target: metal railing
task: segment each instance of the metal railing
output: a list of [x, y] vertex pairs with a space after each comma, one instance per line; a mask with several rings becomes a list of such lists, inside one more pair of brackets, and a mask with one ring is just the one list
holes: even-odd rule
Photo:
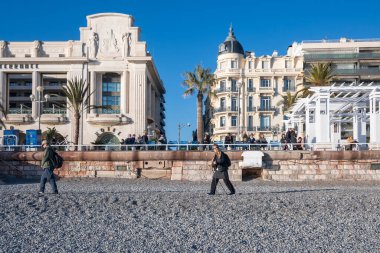
[[256, 88], [254, 87], [247, 87], [247, 91], [250, 92], [256, 92]]
[[67, 114], [67, 110], [63, 108], [58, 108], [54, 107], [52, 108], [43, 108], [43, 114]]
[[259, 107], [258, 106], [257, 111], [261, 112], [266, 111], [273, 112], [271, 111], [276, 111], [276, 107], [271, 107], [267, 106], [269, 107]]
[[[327, 145], [323, 144], [309, 143], [281, 143], [277, 141], [270, 140], [266, 143], [251, 143], [237, 142], [230, 144], [219, 141], [221, 142], [214, 142], [219, 145], [221, 149], [234, 151], [247, 150], [276, 150], [280, 151], [285, 150], [298, 150], [311, 151], [315, 150], [336, 151], [353, 151], [376, 150], [380, 150], [380, 143], [375, 144], [365, 143], [349, 143], [345, 144], [339, 143], [331, 143]], [[178, 142], [172, 141], [168, 144], [145, 144], [123, 145], [52, 145], [55, 149], [63, 151], [74, 151], [76, 146], [78, 151], [181, 151], [183, 150], [188, 151], [211, 150], [212, 144], [202, 144], [184, 143], [178, 144]], [[0, 145], [0, 151], [42, 151], [41, 146], [29, 145]]]
[[237, 87], [231, 87], [233, 88], [229, 87], [222, 87], [217, 89], [214, 91], [218, 94], [219, 93], [228, 92], [232, 92], [237, 93], [238, 91]]
[[247, 108], [247, 112], [256, 112], [256, 107], [252, 106], [248, 106]]

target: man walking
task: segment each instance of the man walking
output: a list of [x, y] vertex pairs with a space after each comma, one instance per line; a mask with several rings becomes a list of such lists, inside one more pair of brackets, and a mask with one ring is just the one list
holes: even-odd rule
[[212, 161], [212, 167], [214, 168], [214, 172], [212, 180], [211, 189], [211, 191], [207, 194], [210, 195], [214, 195], [216, 190], [216, 187], [218, 183], [219, 179], [223, 179], [230, 192], [228, 195], [232, 195], [235, 194], [235, 190], [229, 178], [228, 172], [228, 168], [231, 164], [229, 157], [223, 152], [222, 152], [217, 144], [213, 144], [213, 150], [215, 155]]
[[40, 189], [39, 194], [43, 194], [45, 190], [45, 185], [48, 180], [53, 190], [53, 194], [58, 194], [58, 192], [55, 177], [53, 173], [54, 167], [53, 158], [54, 160], [54, 152], [52, 148], [47, 141], [48, 140], [43, 140], [42, 142], [42, 146], [45, 150], [44, 151], [43, 158], [41, 162], [41, 166], [44, 170], [43, 174], [41, 175], [40, 184]]

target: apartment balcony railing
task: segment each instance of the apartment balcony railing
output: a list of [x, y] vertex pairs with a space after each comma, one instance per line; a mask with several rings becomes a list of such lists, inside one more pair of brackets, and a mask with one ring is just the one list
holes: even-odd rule
[[22, 108], [11, 108], [8, 110], [8, 114], [32, 114], [32, 109], [26, 108], [20, 107]]
[[292, 85], [293, 86], [283, 87], [282, 91], [285, 92], [293, 92], [297, 89], [294, 88], [296, 87]]
[[257, 128], [257, 131], [264, 131], [268, 132], [272, 131], [272, 128], [271, 127], [261, 126]]
[[257, 127], [252, 126], [248, 126], [247, 129], [247, 131], [257, 131]]
[[304, 55], [304, 59], [305, 61], [312, 60], [338, 60], [345, 59], [343, 60], [350, 59], [355, 59], [353, 60], [362, 59], [380, 59], [380, 53], [338, 53], [334, 54], [332, 53], [330, 54], [306, 54]]
[[260, 85], [259, 90], [273, 90], [273, 87], [271, 86], [269, 87], [265, 86], [261, 86]]
[[104, 108], [96, 110], [97, 113], [100, 114], [120, 114], [120, 109], [107, 109]]
[[238, 92], [238, 89], [234, 87], [235, 88], [227, 87], [229, 88], [225, 87], [221, 87], [223, 88], [219, 88], [215, 90], [216, 93], [219, 94], [217, 93], [232, 92]]
[[248, 105], [247, 110], [247, 112], [256, 112], [256, 107], [252, 107], [254, 106], [250, 107]]
[[369, 69], [335, 69], [333, 70], [333, 74], [338, 75], [380, 75], [380, 68], [371, 68]]
[[247, 90], [249, 92], [256, 92], [256, 88], [254, 87], [248, 87]]
[[259, 107], [256, 109], [260, 112], [272, 112], [276, 111], [276, 107]]
[[238, 107], [232, 107], [228, 106], [230, 107], [222, 107], [216, 108], [214, 109], [214, 113], [223, 112], [236, 112], [238, 111]]
[[43, 114], [65, 114], [63, 115], [67, 114], [67, 110], [63, 108], [56, 108], [52, 107], [54, 108], [43, 108]]

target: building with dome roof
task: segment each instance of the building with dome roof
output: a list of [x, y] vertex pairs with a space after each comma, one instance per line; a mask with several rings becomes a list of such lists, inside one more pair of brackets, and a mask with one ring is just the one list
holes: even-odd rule
[[278, 55], [277, 51], [273, 51], [272, 55], [257, 56], [252, 52], [245, 52], [242, 45], [237, 39], [231, 26], [227, 37], [224, 42], [220, 44], [218, 48], [217, 65], [215, 72], [217, 83], [213, 90], [217, 96], [206, 101], [211, 105], [206, 112], [205, 118], [207, 131], [212, 133], [214, 141], [223, 141], [226, 135], [231, 134], [234, 140], [242, 140], [245, 133], [249, 136], [252, 132], [257, 139], [259, 133], [263, 133], [267, 139], [271, 139], [276, 138], [283, 126], [284, 115], [280, 105], [278, 105], [282, 99], [281, 95], [285, 95], [288, 91], [293, 94], [302, 87], [303, 81], [303, 57], [288, 49], [288, 54], [283, 56]]

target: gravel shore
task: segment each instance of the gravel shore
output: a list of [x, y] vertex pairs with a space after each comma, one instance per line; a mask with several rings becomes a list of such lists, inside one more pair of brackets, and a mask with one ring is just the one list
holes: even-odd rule
[[[0, 183], [0, 252], [251, 252], [378, 252], [380, 248], [380, 184], [376, 182], [317, 182], [280, 183], [257, 180], [234, 183], [238, 194], [228, 197], [219, 183], [216, 196], [207, 196], [211, 183], [189, 182], [178, 182], [162, 180], [143, 180], [97, 179], [64, 179], [57, 182], [60, 195], [48, 194], [38, 195], [38, 182], [10, 180]], [[48, 193], [51, 185], [46, 186]]]

